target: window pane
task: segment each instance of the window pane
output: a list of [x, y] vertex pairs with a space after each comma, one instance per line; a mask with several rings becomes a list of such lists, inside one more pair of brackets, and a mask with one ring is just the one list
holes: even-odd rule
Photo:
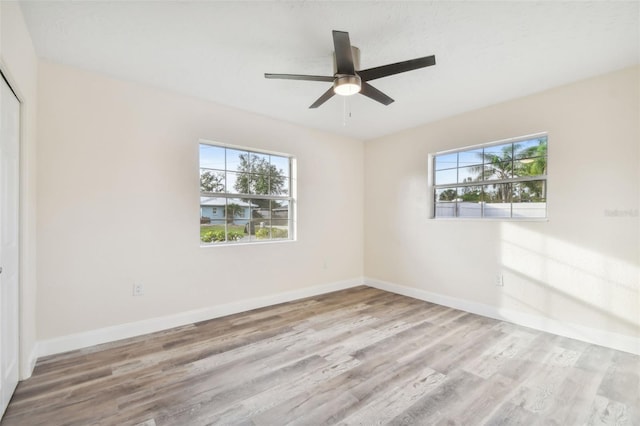
[[514, 144], [514, 148], [515, 158], [517, 159], [538, 157], [547, 155], [547, 149], [546, 138], [539, 138], [520, 142]]
[[478, 202], [483, 201], [482, 186], [470, 186], [468, 187], [464, 187], [458, 188], [458, 196], [462, 201], [469, 202]]
[[512, 170], [513, 165], [511, 161], [505, 162], [497, 162], [489, 164], [485, 164], [484, 175], [484, 180], [492, 180], [509, 179], [513, 177]]
[[282, 169], [272, 169], [273, 173], [269, 175], [269, 189], [268, 193], [271, 195], [289, 195], [289, 178], [286, 176], [281, 174]]
[[251, 240], [260, 241], [278, 239], [289, 239], [289, 227], [290, 223], [289, 216], [289, 205], [288, 201], [274, 200], [263, 200], [255, 199], [251, 201], [253, 213], [250, 225], [248, 230], [251, 236]]
[[226, 223], [225, 212], [226, 199], [221, 197], [200, 197], [200, 236], [201, 242], [214, 244], [226, 241]]
[[289, 201], [273, 200], [271, 204], [271, 227], [272, 225], [271, 231], [272, 239], [285, 239], [290, 238], [291, 221], [290, 206]]
[[239, 175], [234, 172], [226, 172], [226, 181], [225, 192], [230, 193], [245, 193], [240, 189], [246, 189], [242, 184], [246, 181], [239, 181]]
[[480, 180], [482, 179], [483, 167], [482, 165], [473, 166], [465, 167], [458, 169], [458, 183], [468, 183]]
[[224, 192], [225, 186], [225, 173], [222, 171], [211, 170], [205, 169], [200, 169], [200, 192]]
[[536, 157], [534, 158], [529, 158], [518, 160], [515, 165], [514, 176], [536, 176], [545, 175], [547, 172], [547, 157]]
[[440, 188], [435, 190], [435, 217], [457, 217], [457, 210], [458, 188]]
[[268, 174], [269, 166], [270, 164], [269, 159], [269, 155], [257, 153], [250, 153], [249, 156], [250, 162], [249, 160], [250, 166], [249, 171], [253, 173], [262, 174]]
[[270, 163], [274, 166], [278, 173], [282, 176], [289, 177], [289, 165], [290, 159], [286, 157], [277, 156], [271, 155], [270, 158]]
[[240, 242], [247, 239], [247, 236], [245, 231], [246, 227], [250, 220], [251, 211], [250, 204], [248, 202], [238, 198], [231, 198], [226, 200], [227, 242]]
[[546, 202], [545, 189], [545, 181], [540, 180], [538, 181], [534, 181], [514, 183], [513, 186], [513, 202]]
[[258, 238], [256, 233], [259, 229], [262, 223], [263, 227], [266, 220], [267, 224], [269, 220], [268, 215], [269, 200], [249, 199], [245, 201], [247, 208], [247, 214], [243, 223], [243, 232], [250, 241], [254, 241]]
[[281, 227], [287, 227], [291, 218], [289, 208], [290, 203], [286, 200], [272, 200], [270, 207], [270, 214], [272, 226]]
[[458, 154], [459, 167], [478, 165], [483, 163], [483, 149], [475, 149], [473, 150], [463, 151]]
[[457, 183], [457, 169], [448, 169], [435, 172], [435, 185], [452, 184]]
[[232, 171], [248, 171], [249, 167], [249, 152], [245, 151], [233, 149], [226, 149], [226, 169]]
[[468, 187], [464, 187], [458, 188], [458, 196], [460, 201], [458, 204], [458, 217], [482, 217], [483, 213], [482, 192], [482, 186], [470, 186]]
[[225, 148], [221, 147], [213, 146], [205, 144], [200, 144], [199, 148], [200, 156], [200, 167], [203, 168], [223, 170], [225, 169]]
[[458, 217], [477, 218], [482, 217], [483, 213], [483, 203], [477, 202], [467, 202], [463, 201], [458, 203]]
[[453, 153], [451, 154], [445, 154], [436, 156], [434, 160], [435, 166], [435, 170], [440, 170], [457, 167], [457, 153]]
[[440, 188], [435, 190], [436, 197], [436, 201], [454, 201], [458, 198], [459, 198], [458, 192], [458, 188]]
[[241, 176], [240, 179], [247, 179], [249, 183], [248, 186], [250, 194], [269, 195], [269, 186], [270, 182], [269, 175], [260, 173], [261, 174], [246, 174], [245, 176]]
[[200, 238], [202, 243], [211, 244], [215, 244], [222, 243], [226, 242], [225, 224], [206, 224], [201, 223], [200, 232]]
[[224, 207], [226, 202], [224, 198], [212, 197], [200, 197], [201, 225], [225, 225], [225, 211]]
[[513, 192], [512, 196], [513, 202], [513, 217], [534, 218], [542, 218], [546, 217], [546, 181], [540, 180], [541, 181], [522, 182], [513, 184]]
[[485, 202], [484, 207], [484, 217], [511, 217], [511, 184], [497, 184], [495, 185], [487, 185], [483, 186], [483, 198]]
[[512, 152], [513, 144], [509, 142], [508, 144], [498, 145], [484, 148], [484, 153], [485, 163], [491, 163], [495, 161], [500, 161], [511, 160], [512, 156]]

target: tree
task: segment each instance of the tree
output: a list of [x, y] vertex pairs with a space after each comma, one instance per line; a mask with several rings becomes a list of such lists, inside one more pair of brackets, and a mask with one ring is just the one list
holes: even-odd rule
[[439, 201], [454, 201], [457, 197], [457, 191], [454, 189], [447, 189], [443, 191], [442, 191], [439, 196]]
[[[499, 180], [506, 179], [510, 179], [513, 175], [513, 153], [512, 144], [502, 146], [500, 153], [486, 152], [483, 153], [483, 164], [473, 167], [474, 171], [477, 175], [476, 180], [481, 181], [485, 181], [492, 177]], [[493, 201], [508, 202], [510, 199], [509, 185], [501, 184], [494, 184], [493, 187], [496, 191], [494, 196], [485, 192], [485, 201]]]
[[233, 224], [236, 216], [240, 216], [244, 211], [243, 207], [239, 205], [234, 203], [231, 203], [226, 205], [225, 210], [225, 214], [227, 219], [227, 223]]
[[[286, 186], [287, 182], [287, 178], [283, 170], [278, 169], [276, 165], [270, 163], [267, 158], [251, 154], [239, 154], [240, 162], [237, 169], [238, 175], [234, 187], [237, 192], [243, 194], [270, 195], [286, 195], [288, 191]], [[252, 202], [262, 208], [269, 208], [269, 200], [259, 199], [251, 199]]]
[[[504, 180], [514, 177], [533, 176], [545, 175], [547, 164], [547, 140], [540, 138], [537, 144], [522, 148], [517, 143], [503, 146], [499, 153], [483, 152], [483, 165], [474, 166], [475, 180], [490, 183], [489, 178]], [[517, 196], [522, 201], [534, 201], [544, 199], [544, 182], [536, 181], [527, 181], [513, 184], [519, 189]], [[493, 194], [485, 192], [484, 201], [491, 201], [510, 202], [513, 185], [505, 184], [492, 184], [493, 188], [497, 191]]]
[[530, 176], [545, 175], [547, 171], [547, 140], [538, 139], [539, 144], [534, 146], [528, 147], [519, 152], [517, 156], [519, 158], [526, 159], [520, 161], [521, 166], [520, 175]]
[[[524, 159], [519, 162], [520, 165], [519, 176], [538, 176], [547, 174], [547, 140], [546, 139], [539, 139], [537, 145], [526, 148], [519, 153], [518, 157]], [[546, 197], [546, 181], [529, 181], [521, 184], [526, 190], [528, 197], [527, 201], [543, 201]]]
[[200, 192], [224, 192], [224, 174], [221, 172], [203, 171], [200, 176]]

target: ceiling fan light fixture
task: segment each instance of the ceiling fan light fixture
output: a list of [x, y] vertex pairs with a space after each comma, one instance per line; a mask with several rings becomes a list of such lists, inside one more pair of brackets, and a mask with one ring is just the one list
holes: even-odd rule
[[361, 90], [361, 78], [357, 75], [340, 75], [335, 78], [333, 86], [334, 86], [334, 93], [343, 96], [350, 96], [359, 93]]

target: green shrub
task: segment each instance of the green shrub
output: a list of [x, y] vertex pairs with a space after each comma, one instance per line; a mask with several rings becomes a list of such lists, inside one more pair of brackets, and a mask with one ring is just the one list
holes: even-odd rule
[[201, 240], [208, 243], [215, 242], [223, 242], [227, 240], [230, 241], [236, 241], [243, 238], [244, 234], [240, 232], [236, 231], [230, 231], [227, 233], [227, 237], [225, 240], [225, 233], [224, 229], [217, 229], [215, 230], [209, 230], [204, 232], [201, 236]]
[[[225, 232], [224, 228], [213, 228], [215, 229], [201, 230], [201, 241], [207, 243], [230, 241], [237, 241], [243, 239], [246, 235], [241, 231], [242, 227], [237, 230], [228, 230], [225, 237]], [[255, 234], [257, 239], [282, 238], [288, 238], [288, 229], [270, 228], [266, 227], [256, 229]]]
[[227, 237], [229, 241], [236, 241], [242, 238], [243, 238], [244, 234], [240, 232], [234, 231], [229, 231]]
[[205, 232], [201, 235], [201, 240], [204, 242], [214, 242], [225, 241], [225, 233], [224, 229], [217, 229], [213, 230], [209, 230]]
[[287, 238], [288, 236], [288, 229], [272, 228], [272, 238]]
[[288, 229], [282, 229], [273, 227], [271, 228], [261, 228], [256, 230], [255, 234], [257, 239], [264, 239], [269, 238], [269, 230], [271, 233], [271, 238], [288, 238]]

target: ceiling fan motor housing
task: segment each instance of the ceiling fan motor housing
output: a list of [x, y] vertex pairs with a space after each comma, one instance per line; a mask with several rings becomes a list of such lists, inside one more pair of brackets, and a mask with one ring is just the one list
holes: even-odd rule
[[[352, 54], [354, 69], [357, 71], [361, 70], [360, 69], [360, 57], [361, 57], [359, 48], [351, 45], [351, 50]], [[333, 57], [333, 75], [337, 75], [338, 72], [337, 68], [336, 55], [334, 50]]]

